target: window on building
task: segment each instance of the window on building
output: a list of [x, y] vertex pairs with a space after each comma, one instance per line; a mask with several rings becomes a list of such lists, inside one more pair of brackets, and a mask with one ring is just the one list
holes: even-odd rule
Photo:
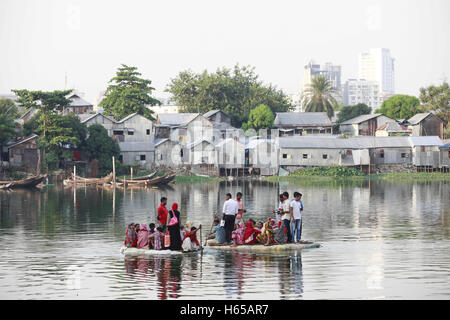
[[163, 160], [163, 154], [159, 154], [158, 156], [159, 160]]
[[150, 129], [146, 129], [146, 134], [149, 135], [150, 135]]
[[346, 150], [346, 155], [347, 155], [351, 156], [352, 154], [352, 150]]
[[146, 160], [146, 156], [144, 155], [140, 155], [140, 159], [141, 161], [145, 161]]
[[401, 153], [401, 158], [408, 158], [408, 153]]
[[303, 159], [307, 159], [308, 157], [308, 155], [307, 154], [303, 154]]
[[129, 130], [128, 133], [128, 135], [134, 135], [134, 131]]
[[384, 151], [382, 148], [380, 151], [380, 158], [384, 158]]
[[181, 149], [180, 152], [180, 157], [183, 158], [183, 149]]
[[122, 164], [123, 160], [123, 155], [119, 155], [118, 159], [120, 163], [121, 162]]
[[123, 135], [123, 130], [113, 130], [113, 135]]
[[287, 154], [283, 154], [283, 159], [287, 159]]
[[421, 152], [425, 152], [426, 150], [425, 151], [425, 146], [422, 146], [421, 148]]
[[328, 157], [328, 155], [327, 154], [323, 154], [323, 159], [327, 159]]

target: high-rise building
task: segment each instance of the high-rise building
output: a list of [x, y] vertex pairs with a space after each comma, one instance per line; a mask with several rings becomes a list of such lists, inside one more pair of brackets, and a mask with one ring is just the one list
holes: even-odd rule
[[345, 105], [355, 105], [360, 103], [364, 103], [372, 109], [372, 113], [381, 106], [382, 102], [380, 96], [379, 85], [377, 81], [369, 81], [365, 79], [349, 79], [345, 82], [344, 87], [343, 96]]
[[342, 102], [342, 96], [341, 73], [342, 67], [339, 65], [334, 65], [329, 62], [322, 65], [318, 64], [311, 60], [304, 68], [304, 73], [302, 91], [304, 91], [311, 83], [313, 78], [317, 76], [325, 76], [332, 84], [337, 93], [334, 97], [338, 102]]
[[391, 57], [390, 50], [385, 48], [374, 48], [369, 50], [369, 52], [364, 52], [359, 54], [359, 70], [358, 79], [365, 79], [371, 81], [377, 81], [380, 86], [380, 92], [385, 93], [395, 93], [395, 79], [394, 58]]

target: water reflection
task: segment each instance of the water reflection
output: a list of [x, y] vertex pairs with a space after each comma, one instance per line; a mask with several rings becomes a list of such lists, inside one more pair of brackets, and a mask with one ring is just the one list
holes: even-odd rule
[[[257, 181], [236, 181], [197, 185], [178, 185], [170, 189], [122, 189], [89, 187], [67, 188], [60, 186], [41, 189], [0, 192], [0, 278], [0, 298], [46, 298], [70, 296], [72, 292], [62, 285], [61, 270], [73, 265], [82, 267], [79, 298], [220, 299], [237, 299], [362, 298], [382, 296], [397, 298], [449, 297], [450, 251], [450, 184], [444, 182], [408, 183], [372, 181], [327, 184], [307, 183], [272, 183]], [[123, 241], [125, 226], [130, 222], [149, 223], [156, 221], [156, 210], [161, 196], [169, 197], [169, 205], [176, 200], [180, 205], [182, 222], [189, 220], [205, 226], [203, 233], [210, 229], [213, 212], [220, 211], [227, 192], [243, 192], [247, 211], [246, 218], [265, 219], [277, 204], [277, 193], [287, 190], [291, 195], [294, 191], [302, 191], [304, 207], [303, 238], [322, 242], [322, 248], [295, 254], [275, 255], [262, 255], [205, 251], [202, 255], [185, 255], [178, 257], [156, 257], [125, 260], [117, 253]]]

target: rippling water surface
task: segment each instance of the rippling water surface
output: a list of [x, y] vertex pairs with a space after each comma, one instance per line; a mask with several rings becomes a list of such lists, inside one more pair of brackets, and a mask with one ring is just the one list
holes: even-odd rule
[[[374, 182], [334, 184], [275, 184], [256, 181], [239, 182], [192, 185], [178, 185], [166, 190], [112, 190], [101, 188], [66, 188], [59, 186], [29, 191], [0, 192], [0, 299], [271, 299], [450, 299], [450, 184], [442, 182], [424, 183], [404, 183]], [[148, 223], [155, 221], [155, 211], [161, 196], [168, 196], [170, 206], [173, 201], [180, 203], [183, 223], [190, 220], [204, 225], [204, 236], [210, 226], [213, 212], [221, 208], [227, 192], [243, 191], [248, 217], [264, 220], [277, 204], [277, 194], [283, 190], [303, 192], [304, 213], [303, 238], [321, 243], [322, 247], [282, 255], [229, 253], [205, 250], [203, 254], [189, 254], [184, 256], [125, 259], [119, 253], [126, 225], [131, 222]]]

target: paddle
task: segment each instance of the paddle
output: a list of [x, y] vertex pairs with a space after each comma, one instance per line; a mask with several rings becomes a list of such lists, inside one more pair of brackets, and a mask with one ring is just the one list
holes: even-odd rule
[[214, 214], [213, 212], [213, 222], [212, 222], [210, 230], [205, 240], [204, 246], [206, 246], [208, 238], [211, 233], [212, 229], [214, 225], [214, 221], [217, 216], [217, 210]]

